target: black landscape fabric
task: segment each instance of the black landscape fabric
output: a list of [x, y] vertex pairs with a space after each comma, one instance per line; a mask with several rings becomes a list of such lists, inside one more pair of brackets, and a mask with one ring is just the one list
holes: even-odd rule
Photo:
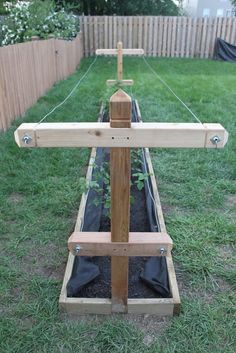
[[214, 58], [220, 60], [222, 60], [230, 62], [236, 62], [236, 46], [233, 45], [227, 42], [220, 38], [217, 38], [215, 47], [215, 51]]
[[[167, 268], [166, 259], [165, 257], [151, 257], [144, 261], [144, 266], [139, 275], [135, 276], [137, 281], [141, 281], [159, 295], [165, 298], [170, 297], [170, 293]], [[97, 264], [96, 258], [90, 257], [79, 257], [78, 255], [75, 259], [71, 277], [67, 284], [67, 293], [68, 297], [76, 297], [83, 295], [84, 289], [86, 289], [94, 279], [99, 278], [100, 272], [99, 266]], [[95, 195], [96, 191], [90, 188], [85, 208], [84, 221], [81, 231], [101, 231], [100, 225], [103, 214], [102, 196], [98, 194]], [[145, 183], [145, 190], [144, 197], [146, 197], [147, 219], [148, 227], [152, 232], [156, 232], [160, 231], [160, 228], [153, 201], [153, 192], [150, 177]], [[97, 148], [95, 163], [97, 167], [101, 166], [109, 154], [109, 149]], [[138, 121], [138, 116], [135, 103], [133, 101], [132, 112], [132, 121]], [[142, 168], [144, 173], [149, 172], [146, 159], [143, 152], [143, 163]], [[96, 196], [96, 199], [101, 198], [101, 202], [94, 204], [93, 201]], [[105, 187], [102, 180], [99, 180], [101, 189]], [[107, 118], [105, 115], [103, 121]], [[94, 297], [97, 295], [94, 292]]]

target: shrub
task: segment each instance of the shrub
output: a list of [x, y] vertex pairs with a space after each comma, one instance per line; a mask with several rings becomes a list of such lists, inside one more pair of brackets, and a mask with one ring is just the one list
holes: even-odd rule
[[50, 34], [64, 39], [71, 39], [76, 36], [79, 29], [78, 21], [74, 15], [68, 13], [63, 9], [56, 11], [54, 2], [50, 0], [44, 1], [34, 0], [36, 1], [17, 1], [14, 3], [5, 2], [5, 7], [8, 13], [2, 27], [1, 39], [2, 37], [1, 45], [5, 45], [23, 42], [30, 40], [32, 36], [37, 36], [44, 39], [48, 38]]

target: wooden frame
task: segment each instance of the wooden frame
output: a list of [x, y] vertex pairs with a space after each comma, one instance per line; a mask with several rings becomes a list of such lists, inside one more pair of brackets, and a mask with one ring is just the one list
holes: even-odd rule
[[72, 253], [76, 253], [76, 249], [79, 245], [79, 250], [77, 256], [163, 256], [170, 255], [172, 248], [172, 240], [167, 233], [153, 232], [130, 232], [128, 242], [112, 242], [111, 232], [73, 232], [68, 241], [68, 248]]
[[[96, 123], [89, 123], [22, 123], [15, 132], [15, 140], [20, 147], [92, 147], [120, 147], [139, 148], [139, 147], [188, 148], [223, 148], [228, 139], [228, 133], [221, 124], [180, 123], [131, 123], [131, 128], [110, 127], [109, 123], [100, 122]], [[217, 144], [212, 140], [218, 138]]]
[[[147, 299], [143, 298], [139, 299], [128, 299], [128, 313], [139, 314], [154, 314], [164, 316], [170, 315], [170, 316], [178, 314], [180, 310], [180, 300], [177, 282], [173, 263], [171, 253], [166, 257], [168, 274], [169, 280], [169, 284], [172, 296], [171, 298], [165, 298]], [[73, 267], [75, 256], [69, 253], [69, 255], [60, 296], [59, 303], [60, 310], [69, 314], [111, 314], [112, 304], [111, 299], [101, 298], [71, 298], [67, 297], [66, 285], [71, 275]], [[155, 204], [160, 226], [160, 231], [166, 234], [166, 228], [163, 215], [159, 196], [156, 181], [148, 148], [145, 148], [145, 154], [149, 170], [151, 174], [151, 182], [154, 196]], [[83, 221], [84, 214], [87, 197], [87, 194], [83, 194], [80, 205], [75, 228], [75, 232], [79, 232]], [[93, 147], [91, 154], [89, 165], [86, 178], [88, 182], [91, 180], [94, 160], [96, 156], [96, 149]], [[140, 114], [137, 102], [136, 103], [140, 116]]]

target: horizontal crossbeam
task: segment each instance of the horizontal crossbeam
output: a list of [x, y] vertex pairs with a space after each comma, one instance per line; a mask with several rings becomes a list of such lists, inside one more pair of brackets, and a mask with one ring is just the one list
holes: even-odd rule
[[120, 86], [126, 85], [124, 86], [129, 86], [133, 85], [134, 82], [132, 81], [134, 80], [128, 79], [124, 80], [107, 80], [106, 83], [108, 86], [112, 86], [118, 84], [122, 85]]
[[170, 255], [173, 243], [171, 237], [166, 233], [142, 233], [144, 232], [137, 233], [129, 232], [129, 242], [111, 242], [111, 232], [73, 232], [68, 241], [68, 249], [74, 254], [80, 256], [163, 256]]
[[[144, 50], [142, 49], [122, 49], [122, 54], [125, 55], [132, 55], [136, 56], [140, 55], [144, 55]], [[117, 55], [118, 53], [118, 49], [114, 48], [116, 49], [97, 49], [96, 51], [96, 55]]]
[[25, 123], [21, 124], [15, 132], [15, 139], [19, 147], [131, 147], [129, 148], [148, 147], [179, 148], [223, 148], [228, 139], [228, 132], [219, 124], [177, 123], [132, 123], [130, 128], [111, 128], [109, 123], [97, 123], [89, 122], [87, 123]]

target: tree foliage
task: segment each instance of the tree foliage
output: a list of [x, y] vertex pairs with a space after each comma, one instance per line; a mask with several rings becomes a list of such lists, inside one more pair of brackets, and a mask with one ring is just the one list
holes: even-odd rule
[[177, 5], [171, 0], [129, 0], [131, 1], [123, 0], [81, 0], [77, 1], [73, 0], [56, 0], [57, 4], [61, 6], [69, 6], [78, 12], [87, 15], [118, 15], [122, 16], [131, 15], [179, 15], [179, 9]]

